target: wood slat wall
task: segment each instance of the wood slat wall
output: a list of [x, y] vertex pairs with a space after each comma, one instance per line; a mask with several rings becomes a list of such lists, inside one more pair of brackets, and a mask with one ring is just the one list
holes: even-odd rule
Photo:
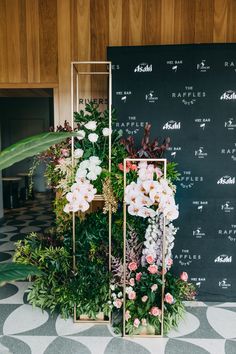
[[[111, 45], [135, 45], [195, 43], [236, 42], [236, 0], [0, 0], [0, 87], [10, 87], [14, 84], [19, 87], [28, 86], [32, 83], [37, 86], [44, 85], [48, 87], [58, 85], [58, 89], [53, 90], [57, 93], [56, 101], [58, 105], [57, 109], [60, 114], [60, 121], [70, 118], [70, 60], [106, 60], [106, 46]], [[99, 83], [97, 86], [88, 79], [84, 79], [83, 86], [89, 90], [92, 84], [99, 91]]]

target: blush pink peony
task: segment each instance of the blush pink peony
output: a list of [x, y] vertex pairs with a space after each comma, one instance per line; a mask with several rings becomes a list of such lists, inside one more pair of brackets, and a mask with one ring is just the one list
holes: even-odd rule
[[151, 291], [153, 292], [157, 290], [158, 289], [158, 285], [157, 284], [153, 284], [151, 287]]
[[171, 304], [174, 302], [174, 298], [173, 297], [170, 293], [166, 293], [164, 300], [166, 303]]
[[141, 298], [142, 302], [146, 303], [145, 302], [148, 300], [148, 296], [146, 295], [145, 295]]
[[113, 305], [117, 308], [121, 308], [122, 306], [122, 300], [120, 299], [116, 299], [113, 303]]
[[156, 317], [161, 315], [161, 310], [157, 307], [152, 307], [149, 313], [154, 316]]
[[187, 272], [182, 272], [180, 275], [180, 279], [183, 281], [187, 282], [188, 280], [188, 276]]
[[137, 318], [135, 318], [134, 323], [133, 322], [134, 327], [138, 328], [140, 324], [140, 320]]
[[130, 278], [129, 283], [132, 287], [133, 286], [135, 285], [135, 281], [134, 278]]
[[136, 298], [136, 292], [134, 291], [130, 291], [128, 294], [128, 298], [131, 300], [135, 300]]

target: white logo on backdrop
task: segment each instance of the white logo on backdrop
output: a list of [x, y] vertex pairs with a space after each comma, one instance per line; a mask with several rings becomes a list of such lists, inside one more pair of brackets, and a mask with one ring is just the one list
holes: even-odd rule
[[197, 211], [201, 213], [202, 213], [206, 206], [208, 206], [208, 201], [200, 201], [196, 200], [198, 201], [193, 201], [192, 204], [197, 207]]
[[167, 151], [169, 151], [172, 158], [175, 159], [178, 152], [179, 152], [183, 149], [179, 146], [172, 146], [168, 148]]
[[235, 184], [235, 177], [225, 176], [221, 177], [217, 182], [217, 184]]
[[225, 92], [220, 96], [220, 100], [228, 100], [233, 101], [231, 100], [236, 100], [236, 95], [235, 91], [231, 90], [229, 90]]
[[176, 73], [181, 65], [183, 64], [183, 61], [181, 60], [168, 60], [166, 63], [171, 70], [172, 72]]
[[123, 90], [125, 91], [116, 91], [116, 95], [119, 96], [120, 96], [121, 102], [126, 103], [129, 96], [132, 95], [132, 92], [128, 90]]
[[205, 159], [203, 158], [207, 157], [208, 154], [205, 152], [204, 151], [204, 147], [199, 147], [199, 149], [195, 150], [195, 157], [202, 159]]
[[201, 72], [207, 72], [210, 68], [210, 66], [206, 65], [206, 61], [205, 59], [203, 60], [198, 64], [197, 65], [197, 70]]
[[219, 255], [219, 256], [215, 258], [214, 262], [217, 263], [231, 263], [232, 261], [232, 256], [230, 256], [223, 254], [224, 255]]
[[235, 224], [231, 224], [231, 228], [229, 229], [219, 229], [218, 231], [218, 235], [227, 237], [229, 241], [235, 242], [236, 240], [236, 226]]
[[234, 118], [229, 118], [229, 120], [224, 123], [224, 127], [228, 129], [229, 130], [234, 130], [236, 127], [236, 123], [234, 123]]
[[206, 92], [204, 91], [195, 91], [193, 87], [194, 86], [185, 86], [185, 87], [184, 91], [174, 92], [171, 93], [172, 100], [173, 99], [179, 99], [184, 105], [188, 105], [188, 106], [192, 105], [198, 100], [206, 97]]
[[158, 95], [157, 97], [152, 89], [150, 92], [145, 95], [145, 100], [149, 102], [150, 103], [154, 103], [158, 101]]
[[201, 227], [198, 227], [194, 230], [193, 230], [192, 234], [197, 238], [201, 238], [205, 236], [205, 233], [203, 232]]
[[231, 283], [226, 279], [228, 278], [226, 278], [222, 279], [222, 280], [218, 282], [219, 287], [223, 289], [229, 289], [227, 288], [231, 287]]
[[177, 254], [174, 255], [174, 260], [178, 261], [178, 263], [182, 266], [187, 266], [191, 264], [193, 262], [201, 260], [201, 255], [199, 254], [193, 254], [188, 250], [190, 249], [182, 249], [181, 253]]
[[226, 201], [225, 203], [221, 205], [221, 210], [225, 212], [225, 213], [229, 213], [233, 211], [235, 209], [233, 208], [235, 207], [231, 206], [231, 202], [230, 201]]
[[234, 143], [235, 148], [234, 146], [234, 148], [230, 148], [224, 149], [226, 148], [221, 149], [221, 154], [227, 156], [228, 158], [228, 156], [234, 161], [236, 161], [236, 143]]
[[177, 130], [181, 129], [181, 122], [177, 122], [173, 120], [171, 120], [167, 122], [163, 125], [162, 129], [165, 130]]
[[196, 183], [203, 182], [203, 176], [192, 176], [192, 175], [191, 171], [183, 171], [180, 178], [180, 186], [185, 189], [189, 189], [193, 187], [195, 184]]
[[231, 60], [229, 61], [225, 61], [224, 63], [224, 67], [225, 67], [235, 72], [236, 71], [235, 62]]
[[152, 64], [150, 65], [146, 63], [142, 63], [138, 65], [134, 70], [134, 72], [142, 73], [147, 72], [152, 72]]
[[195, 123], [197, 123], [200, 129], [204, 131], [208, 126], [211, 121], [211, 119], [209, 118], [197, 118], [193, 121], [195, 121]]

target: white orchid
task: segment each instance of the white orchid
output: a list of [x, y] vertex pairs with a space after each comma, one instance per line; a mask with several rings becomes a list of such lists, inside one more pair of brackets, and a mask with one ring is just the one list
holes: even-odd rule
[[96, 121], [92, 121], [92, 120], [88, 122], [83, 126], [87, 129], [93, 131], [95, 131], [97, 127], [97, 123]]

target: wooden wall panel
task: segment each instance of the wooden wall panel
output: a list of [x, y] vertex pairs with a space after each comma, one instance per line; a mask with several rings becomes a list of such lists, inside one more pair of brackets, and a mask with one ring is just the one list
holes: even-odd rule
[[[56, 100], [61, 121], [70, 117], [70, 60], [106, 60], [106, 46], [111, 45], [142, 45], [192, 43], [236, 42], [236, 0], [0, 0], [0, 87], [26, 87], [31, 85], [35, 87], [43, 85], [47, 87], [59, 85]], [[102, 80], [91, 83], [90, 78], [84, 78], [83, 85], [85, 91], [96, 90], [98, 95], [102, 92]]]

